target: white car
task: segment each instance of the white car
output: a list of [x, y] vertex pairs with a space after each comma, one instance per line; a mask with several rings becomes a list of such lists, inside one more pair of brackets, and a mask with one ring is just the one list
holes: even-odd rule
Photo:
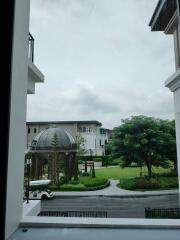
[[44, 189], [46, 190], [40, 190], [30, 191], [29, 194], [29, 199], [32, 200], [43, 200], [50, 199], [54, 197], [54, 193], [53, 193], [48, 189]]
[[[54, 197], [54, 193], [52, 193], [48, 188], [49, 183], [50, 185], [51, 180], [38, 180], [34, 181], [30, 181], [29, 187], [30, 186], [29, 196], [29, 200], [41, 200], [50, 199]], [[24, 199], [26, 199], [25, 195], [26, 193], [24, 190]], [[42, 187], [43, 185], [43, 189]]]

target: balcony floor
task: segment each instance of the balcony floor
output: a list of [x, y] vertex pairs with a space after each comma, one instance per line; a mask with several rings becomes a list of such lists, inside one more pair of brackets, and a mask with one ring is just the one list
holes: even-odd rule
[[58, 239], [65, 240], [100, 240], [98, 239], [109, 240], [111, 239], [116, 240], [131, 240], [129, 239], [138, 240], [145, 240], [143, 239], [150, 240], [180, 240], [180, 230], [169, 230], [141, 229], [94, 229], [90, 229], [84, 228], [86, 229], [72, 228], [28, 228], [28, 232], [22, 232], [22, 228], [19, 228], [9, 240], [41, 240], [39, 239], [48, 240], [60, 240]]

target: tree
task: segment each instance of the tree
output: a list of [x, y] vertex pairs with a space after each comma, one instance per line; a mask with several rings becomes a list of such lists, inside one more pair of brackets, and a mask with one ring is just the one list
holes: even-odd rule
[[157, 119], [152, 117], [140, 116], [135, 116], [130, 119], [126, 119], [122, 120], [122, 124], [118, 127], [114, 128], [112, 139], [112, 152], [115, 157], [121, 157], [123, 162], [123, 166], [129, 166], [133, 162], [137, 163], [141, 168], [144, 164], [147, 167], [149, 179], [152, 177], [152, 166], [160, 166], [165, 167], [168, 163], [168, 157], [167, 150], [165, 152], [165, 147], [167, 148], [167, 140], [169, 129], [169, 121], [165, 120]]
[[178, 170], [177, 172], [177, 158], [176, 141], [175, 126], [175, 122], [174, 120], [172, 121], [167, 122], [165, 126], [163, 127], [166, 128], [166, 136], [165, 145], [166, 145], [164, 149], [166, 157], [173, 163], [174, 167], [174, 171], [177, 175]]
[[[79, 134], [76, 136], [77, 150], [77, 156], [76, 154], [77, 158], [78, 158], [85, 155], [87, 151], [85, 147], [86, 139], [81, 136], [83, 135]], [[85, 171], [87, 174], [87, 160], [85, 157]]]
[[58, 152], [57, 152], [59, 144], [59, 140], [57, 134], [55, 133], [52, 139], [51, 145], [52, 147], [54, 152], [53, 153], [52, 159], [51, 163], [52, 161], [51, 167], [52, 181], [54, 184], [58, 184], [59, 182], [59, 174], [60, 170], [59, 167], [60, 169], [58, 158]]
[[81, 133], [80, 135], [79, 133], [76, 137], [77, 151], [78, 149], [77, 154], [77, 156], [80, 157], [80, 156], [84, 156], [87, 151], [85, 147], [86, 139], [82, 137]]

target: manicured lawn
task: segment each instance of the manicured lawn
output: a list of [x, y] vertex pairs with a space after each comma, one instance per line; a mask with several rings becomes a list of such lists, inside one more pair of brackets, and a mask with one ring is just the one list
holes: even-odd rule
[[[106, 178], [110, 179], [119, 180], [123, 178], [130, 178], [139, 177], [140, 173], [140, 169], [136, 167], [134, 167], [120, 168], [119, 166], [117, 167], [109, 167], [100, 169], [96, 169], [96, 175], [97, 177]], [[166, 169], [159, 167], [155, 167], [157, 168], [153, 168], [153, 172], [156, 173], [163, 173], [171, 171], [169, 170], [171, 169]], [[147, 174], [147, 170], [144, 166], [143, 170], [143, 174]]]

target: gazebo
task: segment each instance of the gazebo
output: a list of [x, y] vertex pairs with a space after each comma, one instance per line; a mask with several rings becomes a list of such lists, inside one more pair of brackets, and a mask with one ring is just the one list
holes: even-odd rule
[[[60, 177], [60, 173], [65, 176], [69, 181], [73, 177], [77, 177], [77, 163], [76, 161], [77, 145], [74, 139], [69, 132], [65, 130], [60, 128], [56, 128], [56, 126], [53, 126], [42, 131], [34, 138], [31, 145], [30, 152], [32, 156], [32, 164], [31, 173], [32, 179], [38, 179], [44, 175], [46, 170], [47, 177], [53, 181], [54, 183], [58, 183]], [[44, 167], [47, 166], [47, 168]]]

